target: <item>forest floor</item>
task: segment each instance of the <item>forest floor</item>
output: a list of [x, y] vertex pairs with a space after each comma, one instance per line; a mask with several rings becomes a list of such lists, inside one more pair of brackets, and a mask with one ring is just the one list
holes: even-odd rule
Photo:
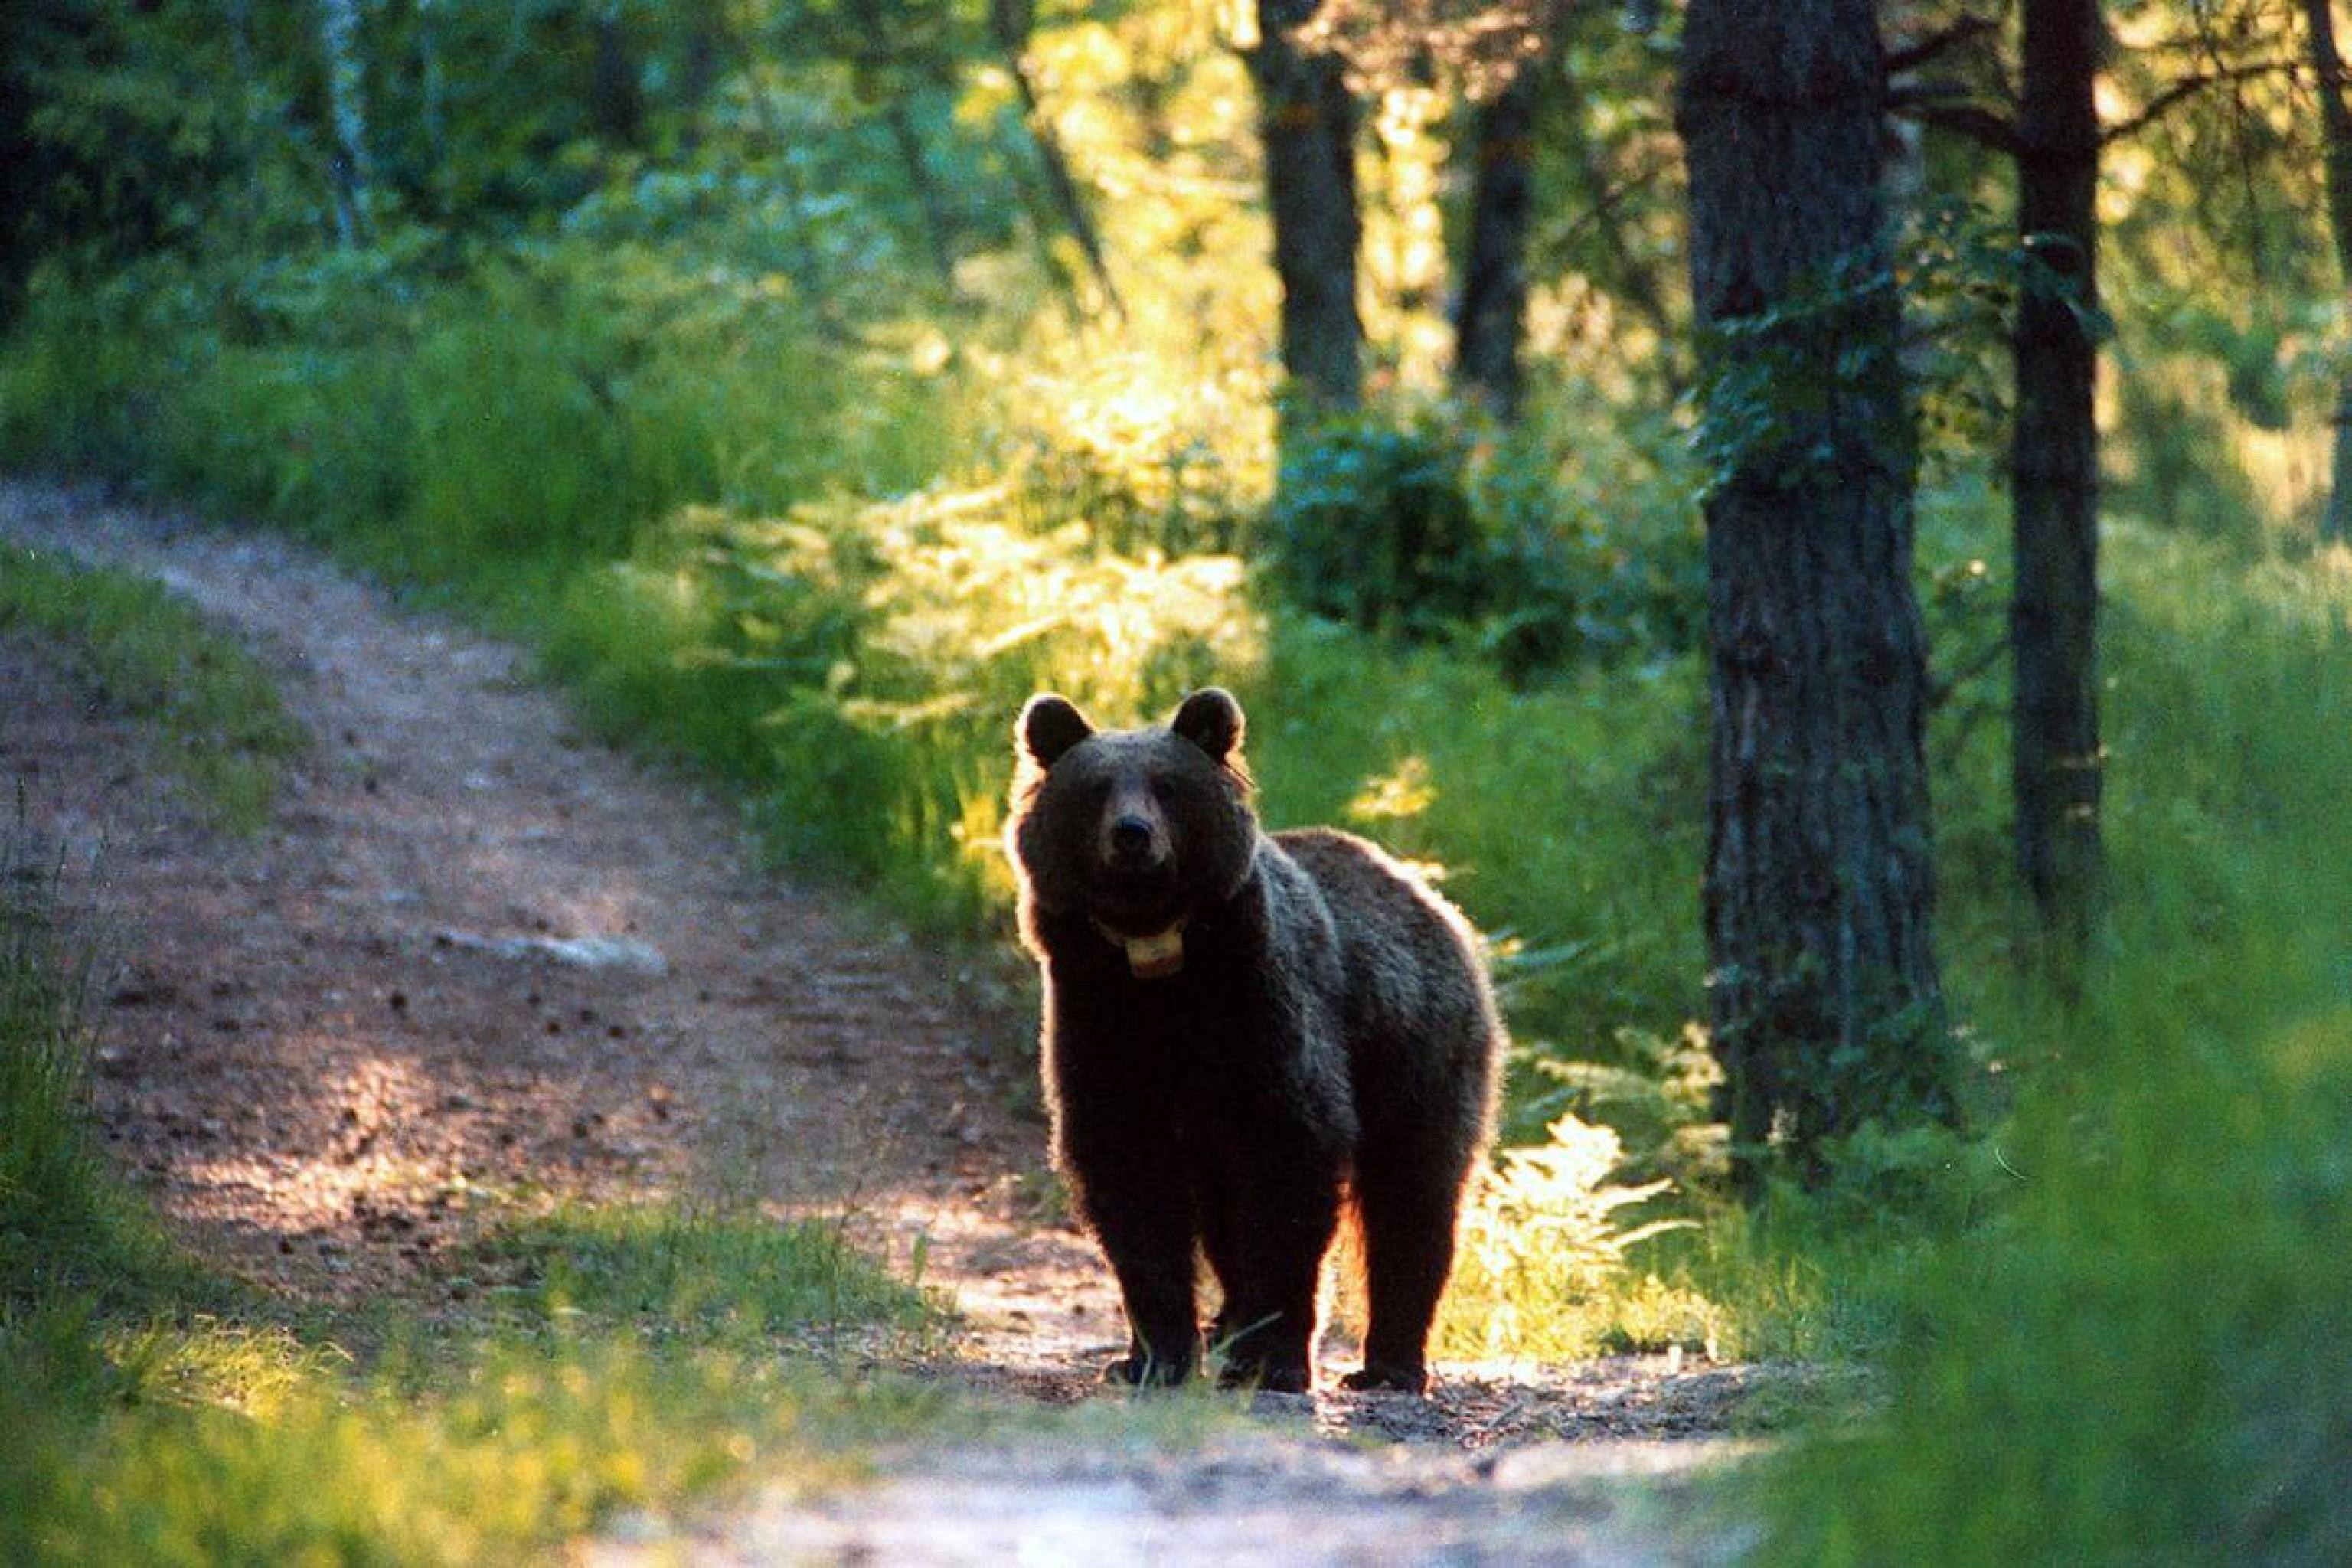
[[[572, 1199], [721, 1199], [784, 1213], [845, 1215], [857, 1238], [955, 1299], [961, 1323], [937, 1359], [902, 1370], [1026, 1407], [1104, 1400], [1094, 1370], [1120, 1349], [1120, 1313], [1097, 1256], [1049, 1202], [1024, 989], [994, 953], [916, 942], [841, 890], [763, 866], [740, 815], [680, 770], [591, 740], [520, 652], [414, 609], [282, 540], [114, 504], [90, 492], [0, 484], [0, 537], [154, 576], [257, 651], [314, 739], [259, 834], [229, 837], [154, 777], [151, 738], [50, 650], [0, 636], [0, 771], [99, 931], [96, 1098], [107, 1145], [189, 1247], [271, 1293], [329, 1310], [392, 1301], [426, 1316], [461, 1321], [493, 1284], [467, 1244], [488, 1213]], [[873, 1486], [812, 1498], [782, 1490], [688, 1526], [628, 1522], [577, 1553], [592, 1561], [1669, 1563], [1724, 1560], [1738, 1532], [1693, 1521], [1705, 1476], [1745, 1446], [1729, 1434], [1736, 1407], [1788, 1372], [1629, 1356], [1564, 1366], [1444, 1366], [1432, 1399], [1372, 1394], [1260, 1395], [1247, 1421], [1190, 1444], [1090, 1443], [1045, 1431], [886, 1453]]]

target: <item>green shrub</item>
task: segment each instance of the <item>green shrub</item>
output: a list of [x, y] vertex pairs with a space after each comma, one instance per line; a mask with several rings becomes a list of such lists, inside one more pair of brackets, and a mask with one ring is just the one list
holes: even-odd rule
[[1433, 416], [1399, 426], [1369, 416], [1327, 422], [1285, 458], [1276, 497], [1266, 515], [1264, 536], [1284, 590], [1300, 607], [1360, 629], [1427, 638], [1445, 635], [1475, 618], [1491, 600], [1486, 535], [1472, 502], [1465, 470], [1468, 456], [1461, 431]]
[[[1623, 489], [1624, 470], [1602, 478], [1538, 434], [1503, 439], [1441, 408], [1397, 423], [1371, 415], [1325, 424], [1286, 456], [1281, 480], [1262, 531], [1278, 588], [1300, 608], [1360, 630], [1418, 640], [1455, 640], [1481, 649], [1522, 685], [1579, 664], [1673, 656], [1693, 645], [1705, 599], [1699, 534], [1661, 493]], [[1628, 471], [1653, 467], [1629, 449], [1622, 458]]]

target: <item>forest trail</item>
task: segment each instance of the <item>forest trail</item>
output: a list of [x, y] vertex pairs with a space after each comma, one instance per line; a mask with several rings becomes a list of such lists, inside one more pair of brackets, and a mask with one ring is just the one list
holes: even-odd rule
[[[1036, 1209], [1045, 1132], [1034, 1102], [1025, 1003], [982, 958], [946, 959], [832, 891], [760, 867], [739, 816], [679, 772], [587, 739], [519, 651], [421, 614], [274, 535], [228, 531], [51, 487], [0, 483], [0, 537], [152, 575], [257, 650], [313, 739], [261, 833], [231, 838], [150, 779], [141, 730], [37, 648], [0, 636], [0, 768], [100, 927], [103, 961], [94, 984], [98, 1109], [110, 1146], [189, 1244], [270, 1290], [346, 1305], [392, 1298], [428, 1313], [460, 1313], [489, 1281], [450, 1267], [478, 1210], [566, 1198], [727, 1197], [781, 1213], [847, 1214], [859, 1237], [955, 1297], [968, 1324], [948, 1363], [922, 1370], [1004, 1395], [1060, 1405], [1086, 1398], [1121, 1332], [1115, 1296], [1085, 1238]], [[1379, 1395], [1261, 1396], [1259, 1427], [1185, 1454], [1008, 1444], [898, 1455], [876, 1489], [805, 1505], [776, 1499], [682, 1536], [598, 1542], [593, 1560], [991, 1562], [1693, 1562], [1722, 1557], [1722, 1534], [1675, 1522], [1688, 1476], [1724, 1454], [1727, 1414], [1762, 1373], [1630, 1357], [1565, 1369], [1447, 1367], [1431, 1401]]]

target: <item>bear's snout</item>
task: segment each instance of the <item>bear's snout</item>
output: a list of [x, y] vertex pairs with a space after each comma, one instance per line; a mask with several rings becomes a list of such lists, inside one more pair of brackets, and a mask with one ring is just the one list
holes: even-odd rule
[[1101, 838], [1103, 864], [1114, 870], [1131, 873], [1157, 870], [1168, 858], [1169, 847], [1165, 820], [1154, 803], [1147, 796], [1124, 796], [1112, 801], [1105, 815]]

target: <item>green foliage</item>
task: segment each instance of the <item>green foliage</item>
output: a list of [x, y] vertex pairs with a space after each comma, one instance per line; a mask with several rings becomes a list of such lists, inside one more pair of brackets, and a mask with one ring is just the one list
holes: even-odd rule
[[1070, 527], [1040, 536], [1007, 524], [1013, 492], [995, 487], [916, 496], [897, 503], [812, 505], [781, 520], [741, 519], [706, 510], [679, 513], [635, 561], [614, 567], [575, 596], [552, 655], [558, 668], [583, 675], [605, 721], [688, 740], [709, 730], [719, 753], [763, 792], [762, 816], [785, 849], [878, 879], [910, 913], [964, 925], [1007, 904], [1011, 883], [996, 844], [1011, 773], [1010, 718], [1033, 690], [1056, 686], [1108, 723], [1164, 716], [1185, 690], [1254, 660], [1258, 622], [1235, 595], [1240, 569], [1229, 557], [1134, 558], [1089, 552]]
[[183, 777], [206, 809], [232, 831], [252, 831], [265, 822], [282, 767], [309, 746], [307, 731], [284, 710], [272, 676], [252, 655], [162, 586], [130, 573], [74, 565], [18, 547], [0, 543], [0, 632], [40, 637], [82, 678], [100, 704], [153, 721], [160, 758]]
[[79, 1012], [86, 971], [83, 952], [61, 929], [55, 907], [55, 866], [42, 861], [34, 838], [20, 826], [0, 837], [0, 1352], [14, 1335], [14, 1322], [26, 1305], [69, 1289], [134, 1289], [152, 1240], [103, 1169], [86, 1131], [88, 1035]]
[[1906, 1290], [1885, 1410], [1856, 1433], [1822, 1436], [1770, 1475], [1774, 1562], [1850, 1563], [2335, 1561], [2352, 1544], [2352, 1514], [2321, 1459], [2352, 1439], [2342, 1394], [2351, 1249], [2343, 1152], [2352, 1141], [2352, 1034], [2338, 936], [2352, 910], [2336, 865], [2352, 830], [2339, 778], [2352, 761], [2352, 593], [2341, 570], [2283, 565], [2234, 581], [2212, 548], [2126, 532], [2118, 542], [2110, 828], [2116, 850], [2113, 931], [2088, 992], [2071, 1014], [2020, 1002], [1985, 1009], [1988, 1033], [2022, 1084], [2019, 1116], [1995, 1141], [2000, 1202], [1990, 1223], [1942, 1247]]
[[1623, 1152], [1614, 1131], [1566, 1116], [1551, 1123], [1541, 1143], [1506, 1149], [1475, 1188], [1463, 1224], [1455, 1271], [1437, 1331], [1441, 1355], [1508, 1355], [1559, 1362], [1598, 1352], [1707, 1346], [1714, 1341], [1712, 1305], [1691, 1289], [1666, 1285], [1655, 1274], [1627, 1275], [1630, 1251], [1692, 1223], [1679, 1218], [1624, 1224], [1619, 1214], [1657, 1197], [1670, 1184], [1663, 1180], [1634, 1187], [1612, 1183]]
[[1327, 423], [1286, 458], [1277, 493], [1266, 518], [1267, 542], [1286, 592], [1308, 611], [1364, 629], [1425, 637], [1446, 632], [1476, 616], [1486, 599], [1485, 540], [1463, 476], [1467, 456], [1462, 434], [1432, 418], [1401, 427], [1366, 417]]
[[[1704, 586], [1697, 535], [1640, 515], [1639, 502], [1662, 499], [1663, 485], [1612, 504], [1599, 493], [1580, 493], [1580, 467], [1533, 437], [1507, 441], [1444, 410], [1428, 410], [1397, 424], [1378, 414], [1327, 422], [1293, 443], [1262, 531], [1276, 585], [1303, 610], [1364, 631], [1418, 640], [1458, 639], [1484, 648], [1516, 680], [1530, 680], [1585, 660], [1663, 657], [1690, 646], [1701, 611]], [[1612, 477], [1621, 481], [1650, 466], [1637, 450]]]

